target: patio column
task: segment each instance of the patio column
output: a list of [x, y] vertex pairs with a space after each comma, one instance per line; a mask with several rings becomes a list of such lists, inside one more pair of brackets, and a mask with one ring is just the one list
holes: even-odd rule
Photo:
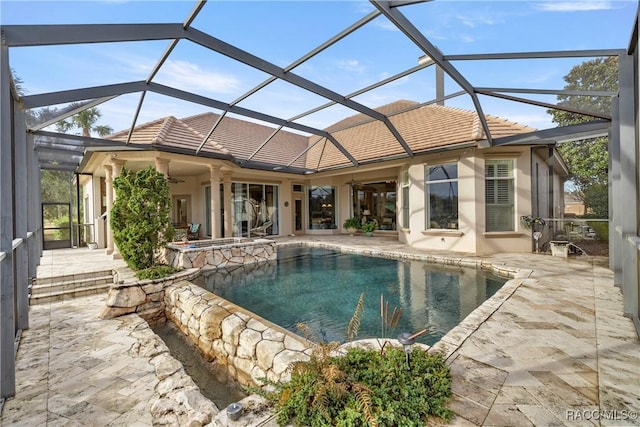
[[[113, 170], [112, 174], [114, 179], [121, 175], [122, 168], [126, 162], [123, 160], [117, 159], [113, 157], [114, 156], [112, 153], [112, 159], [111, 161], [113, 165]], [[122, 257], [114, 241], [113, 244], [113, 248], [112, 259], [118, 259]], [[116, 194], [112, 187], [113, 194], [112, 195], [112, 204], [116, 198]], [[112, 229], [111, 232], [112, 234]]]
[[160, 158], [155, 158], [155, 168], [157, 172], [161, 173], [166, 177], [164, 178], [168, 177], [169, 160]]
[[222, 237], [220, 231], [220, 226], [222, 222], [221, 212], [219, 208], [220, 198], [220, 170], [219, 166], [210, 166], [210, 184], [211, 188], [210, 197], [211, 230], [211, 235], [213, 239]]
[[224, 237], [233, 237], [232, 222], [232, 190], [231, 173], [226, 171], [223, 175], [223, 179], [224, 199], [223, 203], [224, 209]]
[[113, 234], [111, 226], [110, 221], [111, 210], [113, 206], [113, 176], [112, 178], [113, 169], [112, 165], [109, 164], [105, 165], [106, 200], [106, 210], [107, 214], [106, 221], [106, 248], [105, 253], [110, 256], [114, 250]]

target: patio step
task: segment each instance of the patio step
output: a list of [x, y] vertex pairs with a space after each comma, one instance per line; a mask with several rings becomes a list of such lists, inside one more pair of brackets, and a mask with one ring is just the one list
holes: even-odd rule
[[110, 269], [104, 271], [83, 273], [61, 276], [36, 279], [30, 289], [30, 305], [33, 305], [90, 295], [106, 291], [113, 282], [113, 273]]

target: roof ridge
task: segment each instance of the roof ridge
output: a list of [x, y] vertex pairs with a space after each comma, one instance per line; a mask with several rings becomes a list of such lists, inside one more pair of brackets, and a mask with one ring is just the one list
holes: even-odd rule
[[471, 140], [477, 140], [475, 141], [481, 140], [485, 138], [485, 134], [478, 114], [474, 114], [473, 122], [471, 128]]
[[[211, 116], [217, 120], [221, 115], [209, 111], [207, 112], [201, 113], [182, 118], [178, 120], [181, 124], [203, 139], [207, 137], [206, 136], [191, 126], [184, 122], [189, 121], [197, 120], [200, 118], [208, 118], [208, 116]], [[208, 136], [206, 143], [213, 148], [219, 150], [225, 154], [229, 154], [230, 150], [218, 142], [217, 142], [212, 139], [213, 133]]]
[[173, 125], [177, 119], [173, 116], [169, 116], [165, 118], [165, 119], [156, 135], [151, 140], [151, 144], [163, 144]]
[[497, 121], [511, 125], [515, 125], [520, 126], [524, 128], [535, 130], [537, 130], [537, 128], [535, 128], [529, 125], [522, 123], [503, 117], [490, 114], [485, 114], [485, 117], [490, 118]]
[[[143, 129], [164, 121], [170, 116], [166, 116], [160, 118], [137, 125], [133, 129], [134, 132], [139, 129]], [[112, 138], [116, 138], [122, 135], [128, 135], [131, 128], [126, 128], [128, 129], [123, 129], [107, 136], [110, 140]]]
[[219, 114], [211, 112], [212, 111], [205, 111], [207, 112], [195, 114], [190, 116], [184, 117], [178, 120], [184, 121], [187, 120], [192, 120], [201, 116], [205, 116], [210, 115], [219, 116]]

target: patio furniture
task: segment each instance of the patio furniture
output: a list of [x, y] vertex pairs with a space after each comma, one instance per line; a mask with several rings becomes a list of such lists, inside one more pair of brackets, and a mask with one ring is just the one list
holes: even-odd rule
[[185, 226], [174, 226], [174, 234], [173, 241], [186, 241], [188, 235], [189, 227]]
[[250, 230], [250, 237], [255, 236], [262, 237], [267, 235], [267, 229], [273, 225], [273, 221], [266, 221], [261, 225]]
[[199, 232], [200, 224], [198, 223], [192, 223], [189, 227], [187, 233], [187, 238], [190, 240], [194, 239], [197, 240], [199, 236]]

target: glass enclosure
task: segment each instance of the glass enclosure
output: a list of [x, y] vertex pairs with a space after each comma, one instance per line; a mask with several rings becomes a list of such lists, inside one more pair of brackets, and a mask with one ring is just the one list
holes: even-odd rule
[[390, 181], [376, 182], [353, 186], [352, 200], [353, 206], [353, 215], [361, 218], [363, 223], [373, 221], [376, 225], [376, 229], [381, 230], [395, 230], [397, 226], [396, 212], [397, 192], [395, 179]]
[[458, 176], [457, 163], [449, 163], [440, 165], [426, 167], [425, 180], [426, 196], [427, 206], [426, 229], [458, 229], [459, 226], [458, 221], [459, 216], [458, 207]]
[[337, 229], [335, 214], [335, 199], [336, 189], [332, 186], [311, 186], [308, 191], [309, 207], [309, 229], [313, 230], [322, 229]]
[[278, 199], [278, 187], [275, 185], [261, 184], [239, 183], [232, 183], [232, 211], [233, 237], [245, 236], [246, 237], [257, 235], [275, 235], [279, 234], [279, 225], [277, 213]]

